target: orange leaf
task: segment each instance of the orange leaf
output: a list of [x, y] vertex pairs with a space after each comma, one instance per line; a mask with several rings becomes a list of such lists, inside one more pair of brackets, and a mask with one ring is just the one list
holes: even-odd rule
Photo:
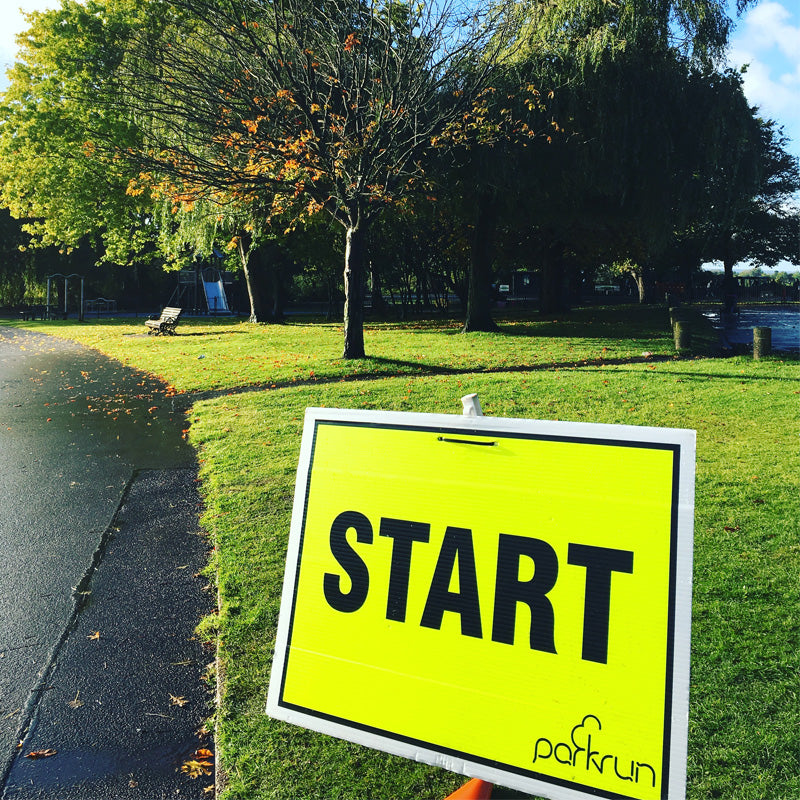
[[44, 758], [53, 756], [57, 754], [57, 751], [51, 748], [52, 749], [46, 749], [35, 751], [29, 753], [24, 757], [32, 759]]

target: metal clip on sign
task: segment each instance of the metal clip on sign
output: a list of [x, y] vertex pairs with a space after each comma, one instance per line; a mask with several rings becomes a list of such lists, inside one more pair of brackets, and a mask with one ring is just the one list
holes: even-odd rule
[[479, 416], [483, 416], [483, 412], [481, 406], [477, 393], [474, 393], [463, 396], [461, 399], [463, 410], [463, 415], [471, 417]]

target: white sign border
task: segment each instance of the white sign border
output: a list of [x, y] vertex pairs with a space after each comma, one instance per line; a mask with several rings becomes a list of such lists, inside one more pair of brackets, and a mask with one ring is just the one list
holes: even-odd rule
[[596, 789], [586, 791], [559, 784], [558, 779], [541, 780], [448, 754], [421, 743], [417, 745], [388, 736], [381, 732], [343, 724], [322, 714], [309, 714], [281, 705], [280, 698], [284, 677], [305, 513], [305, 506], [316, 428], [320, 422], [404, 428], [457, 431], [475, 435], [523, 435], [570, 441], [603, 441], [678, 448], [678, 495], [677, 499], [674, 615], [670, 631], [672, 639], [672, 676], [668, 771], [662, 787], [662, 800], [681, 800], [685, 799], [690, 677], [690, 645], [696, 438], [695, 430], [592, 423], [407, 412], [323, 408], [306, 408], [298, 466], [281, 604], [266, 710], [271, 717], [362, 745], [553, 800], [585, 800], [598, 797], [625, 798], [629, 796]]

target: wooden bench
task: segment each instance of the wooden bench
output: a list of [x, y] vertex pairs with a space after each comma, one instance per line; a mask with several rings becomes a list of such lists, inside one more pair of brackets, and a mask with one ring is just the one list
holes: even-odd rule
[[149, 329], [147, 334], [164, 334], [175, 335], [175, 330], [182, 312], [182, 308], [166, 307], [162, 311], [160, 317], [145, 320], [145, 324]]

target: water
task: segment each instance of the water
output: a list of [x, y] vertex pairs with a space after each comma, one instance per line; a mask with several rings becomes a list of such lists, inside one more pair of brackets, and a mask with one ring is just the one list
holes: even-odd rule
[[742, 308], [738, 313], [726, 314], [719, 311], [710, 311], [703, 313], [719, 332], [724, 346], [732, 348], [739, 348], [743, 346], [753, 346], [753, 327], [768, 327], [772, 329], [772, 350], [790, 353], [800, 353], [800, 309], [773, 308], [769, 309]]

